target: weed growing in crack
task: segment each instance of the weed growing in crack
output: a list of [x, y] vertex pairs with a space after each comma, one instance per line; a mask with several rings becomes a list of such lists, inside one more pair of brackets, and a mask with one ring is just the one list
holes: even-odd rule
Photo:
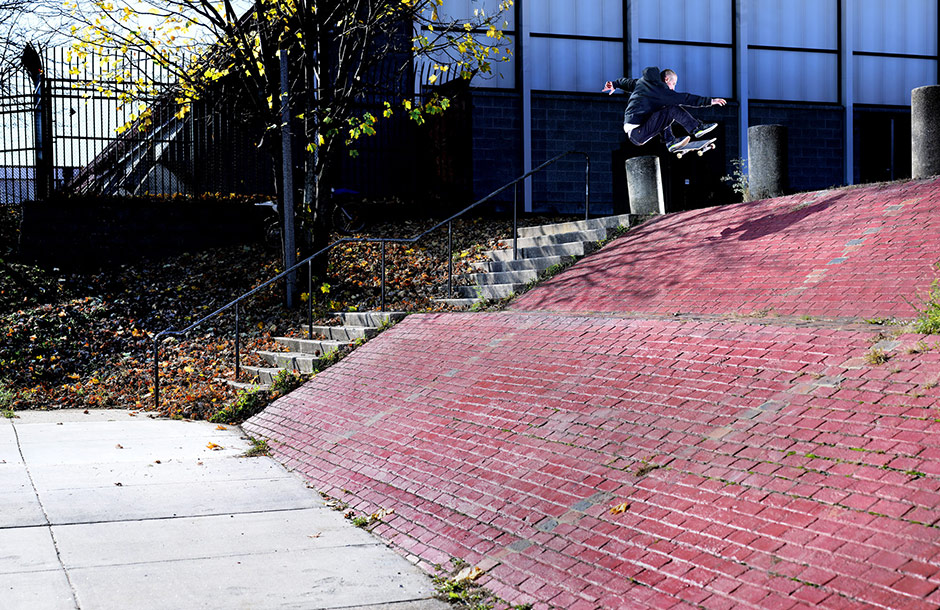
[[[920, 298], [923, 301], [924, 307], [923, 311], [917, 308], [920, 314], [915, 322], [915, 332], [922, 334], [940, 334], [940, 281], [935, 279], [932, 283], [930, 289], [925, 297]], [[933, 266], [937, 268], [938, 264]]]
[[252, 443], [252, 447], [245, 451], [240, 457], [258, 457], [270, 455], [270, 449], [265, 439], [250, 438], [250, 442]]
[[866, 354], [866, 362], [871, 365], [874, 366], [880, 365], [886, 363], [890, 359], [890, 355], [878, 348], [873, 348]]
[[15, 397], [15, 393], [11, 390], [0, 385], [0, 413], [5, 418], [11, 419], [16, 417], [12, 407]]

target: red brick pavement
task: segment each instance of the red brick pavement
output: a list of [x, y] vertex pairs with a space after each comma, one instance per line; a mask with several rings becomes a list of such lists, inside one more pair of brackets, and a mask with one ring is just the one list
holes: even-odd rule
[[[532, 603], [535, 608], [937, 608], [940, 597], [940, 337], [878, 336], [864, 324], [814, 324], [797, 317], [909, 316], [908, 298], [930, 285], [939, 237], [926, 207], [935, 184], [914, 183], [789, 198], [667, 217], [617, 242], [520, 300], [516, 308], [545, 311], [410, 316], [245, 424], [250, 433], [267, 437], [277, 458], [304, 474], [318, 488], [362, 513], [393, 509], [373, 530], [429, 570], [456, 557], [487, 570], [479, 582], [511, 604]], [[880, 225], [880, 231], [803, 291], [805, 271], [815, 269], [816, 261], [844, 254], [846, 238]], [[710, 251], [701, 236], [727, 230], [735, 236]], [[718, 316], [772, 308], [790, 317]], [[869, 358], [875, 342], [891, 358], [878, 365]], [[710, 315], [671, 317], [673, 308]], [[571, 311], [612, 311], [612, 315], [574, 315]], [[607, 298], [594, 282], [619, 293]], [[787, 253], [771, 265], [770, 250]], [[818, 202], [787, 213], [813, 197]], [[594, 279], [584, 268], [607, 275]]]
[[666, 216], [632, 232], [563, 274], [518, 299], [513, 309], [574, 313], [597, 312], [620, 313], [629, 311], [656, 312], [748, 313], [771, 310], [778, 315], [809, 315], [833, 317], [915, 316], [911, 303], [930, 287], [938, 257], [938, 236], [940, 232], [940, 182], [931, 180], [803, 194], [747, 204], [720, 207]]

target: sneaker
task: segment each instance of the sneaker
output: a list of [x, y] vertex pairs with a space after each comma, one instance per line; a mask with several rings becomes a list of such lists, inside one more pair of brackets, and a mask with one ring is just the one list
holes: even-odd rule
[[675, 152], [685, 146], [690, 142], [691, 138], [687, 136], [685, 137], [676, 139], [672, 142], [667, 144], [667, 148], [670, 153]]
[[715, 129], [717, 127], [717, 123], [702, 123], [692, 134], [695, 138], [699, 138]]

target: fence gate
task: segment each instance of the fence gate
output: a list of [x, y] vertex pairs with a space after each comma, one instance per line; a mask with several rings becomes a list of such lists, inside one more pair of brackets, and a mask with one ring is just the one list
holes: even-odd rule
[[[274, 194], [272, 162], [259, 153], [250, 132], [231, 119], [236, 113], [222, 101], [196, 103], [184, 118], [178, 118], [173, 96], [166, 93], [169, 76], [147, 59], [127, 63], [132, 73], [101, 78], [118, 61], [105, 55], [90, 56], [83, 60], [69, 54], [67, 48], [49, 48], [39, 52], [27, 45], [20, 68], [8, 77], [0, 94], [0, 203], [16, 204], [26, 200], [43, 200], [62, 187], [74, 192], [116, 195], [232, 193], [245, 194]], [[138, 81], [156, 84], [153, 96], [122, 101], [118, 96]]]
[[51, 110], [50, 93], [40, 57], [32, 46], [27, 45], [23, 53], [21, 66], [8, 74], [6, 80], [0, 84], [0, 205], [17, 204], [25, 200], [47, 196], [52, 185], [52, 171]]

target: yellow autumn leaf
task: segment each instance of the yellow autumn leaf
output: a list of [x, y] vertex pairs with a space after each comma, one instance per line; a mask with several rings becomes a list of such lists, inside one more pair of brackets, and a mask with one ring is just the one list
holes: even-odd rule
[[212, 442], [207, 443], [207, 448], [211, 450], [216, 451], [224, 449], [224, 447], [220, 445], [216, 444]]
[[627, 511], [630, 505], [629, 502], [624, 502], [620, 504], [611, 508], [610, 511], [611, 514], [619, 514]]

